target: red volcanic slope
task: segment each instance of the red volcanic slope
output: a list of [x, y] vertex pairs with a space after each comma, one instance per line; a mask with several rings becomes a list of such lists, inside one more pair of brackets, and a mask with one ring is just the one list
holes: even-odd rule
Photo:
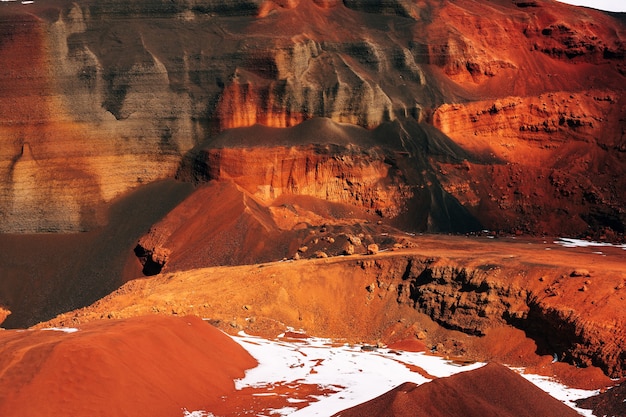
[[580, 416], [577, 412], [555, 399], [513, 371], [501, 365], [490, 363], [476, 370], [462, 373], [446, 378], [441, 378], [420, 386], [410, 383], [406, 383], [372, 400], [336, 414], [335, 417], [358, 417], [362, 416], [377, 417], [496, 417]]
[[193, 316], [184, 317], [145, 316], [125, 320], [105, 321], [82, 326], [80, 330], [71, 334], [55, 331], [8, 331], [0, 333], [0, 413], [3, 417], [114, 416], [154, 417], [183, 415], [183, 409], [198, 410], [220, 401], [220, 397], [234, 390], [234, 378], [244, 377], [244, 370], [255, 366], [256, 362], [244, 349], [214, 327]]

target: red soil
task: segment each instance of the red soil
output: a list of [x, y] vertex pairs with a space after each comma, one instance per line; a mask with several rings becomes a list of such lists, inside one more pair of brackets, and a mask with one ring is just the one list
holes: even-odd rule
[[56, 331], [6, 331], [0, 333], [0, 415], [5, 417], [20, 416], [40, 417], [49, 416], [124, 416], [169, 417], [183, 414], [183, 409], [200, 410], [221, 402], [221, 397], [234, 391], [233, 380], [244, 376], [244, 370], [255, 366], [256, 362], [246, 351], [224, 334], [196, 317], [179, 317], [146, 316], [139, 318], [94, 323], [81, 326], [79, 331], [69, 334]]

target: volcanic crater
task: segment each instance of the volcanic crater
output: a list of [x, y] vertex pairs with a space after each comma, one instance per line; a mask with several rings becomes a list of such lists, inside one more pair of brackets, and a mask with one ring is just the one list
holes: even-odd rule
[[[363, 346], [349, 354], [395, 355], [423, 384], [404, 381], [387, 393], [322, 415], [575, 415], [591, 408], [596, 415], [626, 415], [622, 381], [626, 376], [626, 246], [626, 173], [625, 16], [546, 0], [261, 1], [53, 0], [0, 3], [0, 320], [0, 412], [3, 416], [104, 415], [110, 416], [243, 415], [306, 413], [346, 387], [276, 379], [264, 387], [237, 388], [236, 382], [264, 364], [252, 350], [269, 342], [301, 352], [319, 337], [329, 338], [326, 348]], [[540, 390], [519, 373], [544, 375], [572, 388], [595, 390], [573, 408]], [[460, 365], [488, 363], [449, 377], [433, 375], [401, 356], [412, 349]], [[329, 360], [319, 357], [308, 373], [313, 376]]]

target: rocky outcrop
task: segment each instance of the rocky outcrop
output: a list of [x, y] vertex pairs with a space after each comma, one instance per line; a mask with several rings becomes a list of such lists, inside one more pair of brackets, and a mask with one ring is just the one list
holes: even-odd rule
[[[472, 268], [453, 266], [447, 260], [408, 258], [404, 264], [395, 260], [389, 263], [381, 260], [361, 262], [361, 268], [376, 271], [376, 287], [385, 290], [392, 284], [397, 289], [398, 303], [406, 303], [427, 314], [434, 320], [446, 327], [470, 334], [482, 335], [488, 329], [499, 324], [509, 323], [522, 329], [537, 342], [539, 353], [557, 355], [558, 360], [574, 363], [578, 366], [599, 366], [609, 375], [615, 377], [625, 373], [624, 338], [616, 324], [625, 320], [623, 315], [613, 316], [609, 325], [601, 312], [611, 308], [604, 304], [591, 314], [583, 308], [573, 306], [574, 300], [565, 303], [554, 297], [555, 285], [560, 283], [559, 277], [541, 277], [539, 282], [529, 282], [538, 271], [526, 270], [520, 271], [520, 276], [526, 276], [528, 281], [512, 278], [503, 280], [498, 277], [507, 272], [501, 265], [487, 264]], [[543, 285], [544, 282], [552, 282], [552, 286]]]
[[[377, 216], [399, 227], [411, 230], [446, 231], [463, 231], [480, 230], [480, 224], [442, 189], [428, 157], [450, 161], [461, 161], [467, 154], [444, 136], [435, 134], [429, 137], [423, 126], [411, 119], [386, 123], [373, 130], [336, 122], [325, 118], [316, 118], [287, 129], [270, 128], [258, 125], [246, 128], [232, 129], [214, 137], [190, 151], [184, 159], [178, 174], [179, 179], [200, 183], [211, 181], [232, 181], [261, 203], [271, 205], [290, 197], [304, 196], [319, 199], [325, 202], [345, 204]], [[330, 221], [343, 215], [330, 215]]]
[[508, 319], [525, 317], [529, 309], [526, 303], [529, 294], [524, 289], [512, 287], [504, 288], [489, 277], [489, 268], [472, 270], [444, 265], [432, 267], [413, 260], [409, 260], [404, 275], [406, 282], [398, 287], [398, 302], [411, 302], [435, 320], [450, 328], [455, 329], [471, 334], [484, 335], [485, 330], [499, 321], [503, 323]]
[[[170, 226], [167, 247], [172, 248], [171, 268], [148, 280], [136, 280], [90, 307], [59, 316], [48, 325], [73, 325], [107, 316], [125, 317], [155, 312], [197, 315], [210, 318], [225, 331], [268, 332], [275, 335], [287, 326], [302, 328], [309, 334], [359, 341], [370, 340], [391, 343], [398, 340], [418, 338], [440, 354], [481, 361], [496, 357], [509, 364], [523, 366], [518, 344], [498, 334], [498, 330], [514, 327], [527, 338], [523, 349], [543, 358], [537, 367], [545, 370], [556, 355], [555, 368], [567, 363], [583, 368], [593, 366], [601, 368], [610, 377], [624, 377], [625, 313], [623, 307], [625, 271], [621, 252], [597, 260], [600, 255], [550, 246], [549, 252], [544, 244], [486, 239], [481, 240], [457, 237], [423, 236], [412, 238], [391, 229], [365, 225], [360, 230], [331, 226], [301, 229], [304, 239], [293, 241], [292, 253], [299, 252], [303, 259], [251, 265], [194, 269], [174, 267], [194, 257], [210, 257], [209, 245], [192, 245], [203, 233], [190, 231], [198, 228], [198, 223], [179, 221], [172, 217], [160, 229]], [[595, 265], [590, 277], [571, 277], [571, 271], [581, 265]], [[242, 241], [240, 235], [234, 237], [239, 252], [258, 252], [258, 247]], [[367, 255], [365, 247], [373, 239], [386, 251]], [[347, 242], [356, 249], [350, 256], [337, 251]], [[444, 334], [433, 327], [433, 320], [448, 331]], [[276, 233], [273, 239], [281, 245], [288, 242]], [[496, 345], [490, 349], [472, 347], [480, 343]], [[185, 247], [189, 250], [177, 260], [173, 256], [184, 252]], [[217, 236], [208, 232], [209, 243]]]
[[375, 149], [341, 148], [332, 145], [320, 146], [311, 145], [303, 147], [212, 149], [205, 152], [199, 161], [207, 166], [208, 172], [202, 173], [207, 180], [231, 180], [248, 192], [253, 197], [267, 204], [271, 204], [282, 196], [294, 195], [314, 197], [328, 201], [353, 205], [384, 217], [391, 218], [406, 210], [406, 202], [413, 197], [411, 187], [407, 185], [398, 169], [384, 161], [384, 155], [377, 155]]

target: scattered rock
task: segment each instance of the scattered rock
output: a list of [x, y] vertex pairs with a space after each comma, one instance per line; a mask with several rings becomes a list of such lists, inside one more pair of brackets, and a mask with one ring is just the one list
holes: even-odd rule
[[352, 255], [356, 252], [355, 251], [354, 245], [350, 244], [349, 244], [345, 246], [343, 252], [344, 255]]
[[367, 251], [369, 255], [375, 254], [379, 252], [379, 247], [377, 244], [373, 243], [367, 246]]
[[571, 277], [587, 277], [591, 276], [590, 272], [586, 269], [582, 268], [575, 268], [570, 274]]
[[307, 251], [308, 249], [308, 247], [304, 245], [302, 246], [298, 249], [298, 252], [303, 253]]
[[321, 251], [318, 251], [315, 254], [317, 259], [318, 258], [327, 258], [328, 256], [325, 252]]

